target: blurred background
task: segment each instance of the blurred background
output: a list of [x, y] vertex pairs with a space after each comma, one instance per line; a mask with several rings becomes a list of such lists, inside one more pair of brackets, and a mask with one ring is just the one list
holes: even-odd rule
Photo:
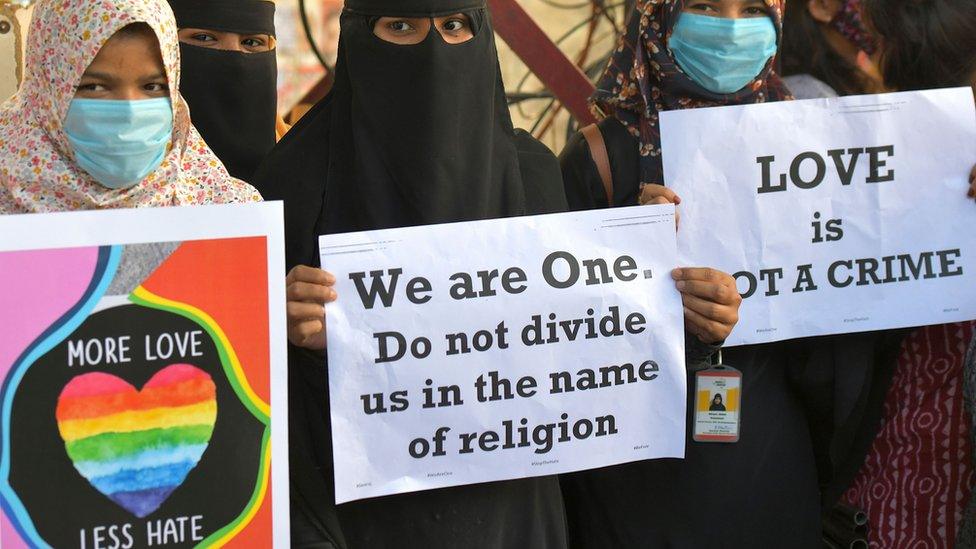
[[[584, 84], [567, 71], [575, 65], [591, 82], [600, 74], [634, 0], [491, 0], [492, 16], [500, 38], [496, 36], [503, 75], [515, 125], [530, 131], [556, 152], [560, 151], [570, 131], [575, 131], [576, 121], [552, 90], [579, 98]], [[335, 65], [342, 0], [277, 0], [276, 18], [279, 80], [279, 108], [283, 116], [295, 118], [303, 112], [302, 102], [313, 103], [328, 89], [327, 68]], [[15, 92], [22, 71], [23, 45], [34, 0], [0, 0], [0, 100], [4, 100]], [[523, 59], [534, 56], [532, 70]], [[542, 30], [538, 37], [531, 32], [532, 26]], [[505, 35], [512, 41], [511, 45], [504, 40]], [[553, 43], [558, 49], [547, 50]], [[549, 45], [542, 43], [543, 35]]]

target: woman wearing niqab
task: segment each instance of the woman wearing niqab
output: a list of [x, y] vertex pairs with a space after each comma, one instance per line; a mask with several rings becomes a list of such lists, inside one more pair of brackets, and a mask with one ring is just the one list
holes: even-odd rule
[[232, 52], [218, 47], [206, 47], [208, 43], [190, 40], [180, 41], [180, 53], [183, 75], [180, 90], [191, 108], [193, 123], [233, 176], [248, 181], [276, 142], [277, 108], [277, 73], [274, 18], [275, 3], [267, 0], [169, 0], [180, 29], [199, 29], [205, 36], [207, 31], [232, 33], [244, 37], [259, 36], [264, 45], [259, 52], [240, 47]]
[[[180, 79], [178, 38], [172, 12], [163, 0], [111, 0], [98, 2], [39, 2], [33, 15], [26, 48], [25, 78], [16, 94], [0, 106], [0, 214], [119, 208], [150, 207], [257, 201], [261, 199], [254, 188], [230, 176], [191, 123], [188, 108], [177, 90]], [[159, 44], [173, 113], [173, 128], [162, 161], [141, 179], [121, 188], [111, 188], [103, 184], [81, 166], [65, 129], [65, 120], [82, 76], [106, 42], [122, 28], [137, 23], [149, 25]]]
[[[270, 199], [285, 200], [287, 262], [289, 270], [298, 265], [318, 266], [316, 242], [318, 235], [563, 211], [566, 207], [559, 166], [554, 154], [526, 133], [513, 129], [505, 98], [490, 20], [483, 0], [347, 0], [342, 16], [334, 90], [300, 120], [275, 148], [255, 175], [254, 183]], [[564, 547], [566, 526], [558, 483], [555, 476], [489, 483], [376, 498], [335, 506], [326, 358], [323, 354], [290, 345], [289, 352], [293, 543], [297, 546], [402, 547]], [[414, 44], [388, 43], [373, 33], [379, 17], [436, 18], [460, 13], [466, 16], [474, 36], [461, 43], [449, 43], [434, 26]]]

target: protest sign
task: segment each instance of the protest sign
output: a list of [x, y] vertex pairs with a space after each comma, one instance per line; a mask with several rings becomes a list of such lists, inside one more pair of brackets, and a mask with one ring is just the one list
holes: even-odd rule
[[674, 208], [669, 205], [503, 219], [326, 236], [319, 241], [323, 268], [336, 274], [339, 300], [327, 308], [329, 376], [337, 502], [449, 486], [554, 474], [650, 458], [683, 456], [685, 432], [685, 372], [682, 304], [669, 271], [675, 267]]
[[3, 380], [0, 469], [0, 545], [6, 548], [51, 546], [89, 549], [179, 546], [288, 546], [287, 406], [282, 215], [281, 204], [127, 210], [0, 216], [0, 376]]
[[734, 274], [744, 299], [739, 322], [726, 345], [752, 344], [801, 337], [955, 322], [976, 318], [976, 204], [967, 197], [968, 175], [975, 162], [976, 118], [971, 88], [938, 90], [662, 112], [662, 143], [665, 183], [680, 196], [679, 259], [684, 264], [705, 264]]

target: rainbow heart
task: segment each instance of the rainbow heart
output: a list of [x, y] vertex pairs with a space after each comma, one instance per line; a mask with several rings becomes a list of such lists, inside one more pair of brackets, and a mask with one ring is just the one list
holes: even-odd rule
[[157, 510], [174, 490], [181, 485], [207, 448], [212, 435], [217, 413], [216, 388], [210, 375], [196, 367], [186, 364], [173, 364], [157, 372], [140, 391], [116, 376], [99, 372], [80, 375], [72, 379], [61, 392], [56, 411], [58, 426], [68, 454], [78, 472], [96, 489], [137, 517], [142, 518]]

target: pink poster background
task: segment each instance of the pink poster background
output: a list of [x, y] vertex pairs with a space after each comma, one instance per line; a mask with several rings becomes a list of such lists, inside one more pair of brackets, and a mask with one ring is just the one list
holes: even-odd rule
[[[14, 363], [39, 336], [69, 310], [82, 298], [91, 282], [98, 258], [98, 247], [0, 253], [0, 311], [3, 317], [3, 328], [0, 332], [0, 380], [6, 379]], [[26, 547], [5, 515], [0, 512], [0, 545], [7, 549]]]

